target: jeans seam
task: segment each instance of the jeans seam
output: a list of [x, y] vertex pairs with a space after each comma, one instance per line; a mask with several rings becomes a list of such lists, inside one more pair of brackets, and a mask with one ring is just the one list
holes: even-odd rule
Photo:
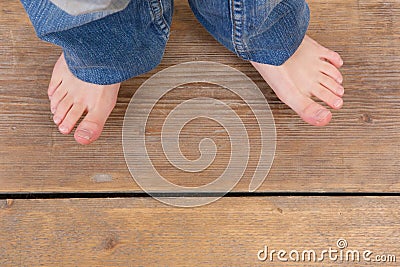
[[248, 59], [249, 57], [247, 49], [247, 46], [243, 36], [244, 32], [245, 32], [244, 27], [245, 23], [244, 22], [245, 16], [243, 0], [231, 0], [231, 9], [232, 31], [232, 40], [235, 51], [238, 55], [244, 59]]
[[162, 33], [165, 38], [168, 39], [170, 31], [168, 24], [165, 19], [163, 13], [163, 8], [161, 0], [149, 0], [149, 3], [153, 20], [156, 25], [158, 30]]

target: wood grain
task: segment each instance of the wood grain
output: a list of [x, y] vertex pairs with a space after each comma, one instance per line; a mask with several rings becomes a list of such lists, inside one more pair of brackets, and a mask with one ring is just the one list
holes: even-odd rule
[[[191, 13], [186, 1], [178, 0], [175, 4], [175, 13], [171, 36], [163, 61], [155, 70], [124, 83], [120, 93], [117, 106], [111, 115], [101, 139], [91, 146], [79, 146], [71, 136], [61, 136], [52, 122], [46, 90], [53, 65], [60, 53], [60, 49], [38, 40], [19, 2], [0, 1], [0, 192], [135, 192], [140, 190], [131, 177], [124, 160], [121, 142], [123, 117], [130, 99], [140, 85], [153, 74], [169, 66], [192, 60], [207, 60], [227, 64], [245, 73], [259, 86], [269, 103], [275, 118], [277, 133], [277, 149], [273, 166], [268, 177], [259, 191], [284, 192], [337, 192], [400, 192], [400, 131], [400, 108], [400, 3], [396, 0], [350, 0], [310, 1], [312, 16], [309, 34], [324, 45], [341, 53], [345, 61], [343, 69], [346, 91], [344, 109], [334, 113], [334, 120], [328, 127], [317, 128], [304, 124], [296, 114], [280, 101], [249, 64], [237, 58], [219, 44], [200, 26]], [[207, 183], [221, 173], [230, 150], [222, 144], [221, 157], [209, 171], [187, 179], [187, 174], [168, 167], [168, 163], [159, 161], [163, 156], [159, 148], [159, 131], [161, 120], [157, 115], [164, 114], [182, 100], [194, 96], [217, 96], [221, 99], [241, 107], [241, 100], [216, 87], [188, 85], [166, 97], [154, 111], [153, 125], [149, 125], [151, 134], [148, 147], [154, 148], [154, 158], [162, 172], [179, 184], [189, 186]], [[215, 131], [215, 125], [198, 122], [187, 129], [189, 138], [182, 141], [189, 157], [196, 157], [198, 140]], [[258, 156], [256, 148], [252, 153], [249, 167], [240, 183], [235, 187], [234, 191], [246, 191]], [[251, 127], [255, 127], [254, 121], [244, 108], [239, 108]], [[108, 174], [111, 179], [98, 181], [97, 174]], [[257, 144], [256, 132], [250, 135], [253, 144]], [[218, 139], [224, 144], [226, 138], [221, 134]]]
[[[114, 199], [4, 200], [0, 200], [0, 266], [7, 266], [263, 266], [321, 266], [321, 262], [280, 262], [276, 258], [262, 262], [257, 259], [257, 252], [267, 246], [272, 250], [315, 250], [318, 254], [325, 249], [338, 249], [336, 243], [338, 239], [346, 239], [348, 246], [344, 253], [349, 250], [371, 250], [374, 257], [378, 255], [395, 255], [398, 262], [400, 258], [400, 234], [398, 230], [400, 226], [399, 198], [389, 197], [262, 197], [253, 198], [225, 198], [210, 205], [192, 209], [173, 208], [162, 204], [150, 198]], [[398, 263], [381, 263], [333, 261], [326, 258], [322, 263], [328, 266], [339, 264], [354, 266], [398, 266]]]

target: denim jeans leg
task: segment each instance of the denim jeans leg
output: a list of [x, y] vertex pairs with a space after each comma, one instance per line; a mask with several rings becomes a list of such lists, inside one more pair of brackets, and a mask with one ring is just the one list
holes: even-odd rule
[[115, 13], [107, 11], [97, 12], [74, 16], [70, 15], [52, 3], [48, 0], [21, 0], [34, 26], [39, 38], [62, 47], [68, 67], [75, 76], [84, 81], [97, 84], [114, 84], [146, 72], [157, 66], [162, 58], [166, 43], [168, 39], [173, 7], [172, 0], [132, 0], [127, 7], [121, 11]]
[[224, 1], [204, 0], [188, 0], [193, 12], [201, 24], [210, 32], [213, 37], [227, 48], [243, 59], [271, 65], [280, 65], [293, 55], [303, 40], [307, 30], [310, 17], [308, 5], [304, 0], [228, 0]]

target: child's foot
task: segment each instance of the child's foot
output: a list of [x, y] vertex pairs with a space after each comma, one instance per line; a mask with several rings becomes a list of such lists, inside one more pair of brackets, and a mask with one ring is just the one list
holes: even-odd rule
[[314, 96], [318, 98], [334, 109], [340, 109], [343, 104], [342, 97], [344, 93], [344, 89], [342, 85], [343, 78], [338, 69], [344, 64], [340, 55], [320, 45], [308, 36], [305, 36], [303, 42], [293, 56], [281, 66], [275, 66], [251, 62], [280, 99], [295, 111], [306, 122], [316, 126], [323, 126], [329, 123], [332, 117], [331, 112], [327, 109], [314, 101], [310, 98]]
[[73, 129], [75, 125], [82, 115], [87, 112], [84, 118], [77, 128], [74, 135], [77, 142], [81, 144], [89, 144], [97, 139], [100, 135], [107, 119], [116, 103], [118, 92], [121, 84], [103, 85], [91, 84], [80, 80], [71, 73], [62, 54], [58, 60], [54, 67], [52, 76], [48, 90], [48, 95], [51, 102], [51, 112], [54, 114], [53, 119], [60, 132], [64, 134], [69, 134]]

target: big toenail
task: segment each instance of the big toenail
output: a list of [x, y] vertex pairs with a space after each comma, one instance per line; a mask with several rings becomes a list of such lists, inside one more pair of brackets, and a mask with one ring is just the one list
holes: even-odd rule
[[54, 117], [53, 119], [56, 124], [59, 124], [61, 120], [59, 117]]
[[60, 126], [59, 128], [60, 132], [65, 133], [67, 133], [68, 132], [68, 128], [64, 126]]
[[87, 130], [83, 129], [85, 130], [77, 130], [77, 133], [76, 131], [77, 136], [87, 140], [90, 140], [92, 135], [91, 136], [91, 132]]
[[334, 104], [335, 107], [338, 108], [342, 105], [343, 101], [344, 100], [341, 99], [337, 100]]
[[321, 121], [326, 118], [329, 114], [330, 113], [329, 111], [325, 109], [323, 109], [319, 110], [316, 114], [316, 118]]

